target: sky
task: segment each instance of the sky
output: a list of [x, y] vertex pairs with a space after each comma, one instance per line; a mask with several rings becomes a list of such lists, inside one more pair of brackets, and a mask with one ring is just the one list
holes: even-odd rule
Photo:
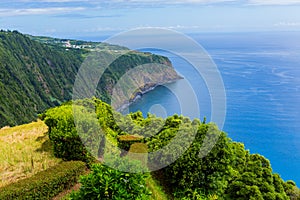
[[65, 38], [89, 37], [114, 34], [120, 32], [143, 27], [155, 27], [172, 29], [185, 33], [214, 32], [238, 32], [261, 31], [300, 31], [300, 0], [163, 0], [54, 0], [0, 0], [0, 29], [8, 30], [17, 30], [24, 33]]

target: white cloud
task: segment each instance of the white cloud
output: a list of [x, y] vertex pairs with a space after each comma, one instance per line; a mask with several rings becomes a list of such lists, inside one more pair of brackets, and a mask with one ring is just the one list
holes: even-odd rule
[[280, 22], [275, 24], [274, 25], [274, 26], [279, 27], [295, 27], [300, 26], [300, 22]]
[[96, 0], [12, 0], [8, 2], [20, 2], [41, 3], [69, 3], [76, 2], [104, 4], [115, 4], [113, 3], [125, 4], [129, 5], [132, 4], [136, 5], [153, 4], [169, 5], [174, 4], [208, 4], [232, 2], [239, 2], [239, 0], [100, 0], [102, 1]]
[[[138, 26], [134, 27], [135, 29], [144, 28], [142, 29], [149, 28], [160, 28], [165, 29], [182, 30], [186, 30], [184, 29], [190, 30], [195, 29], [199, 29], [202, 27], [200, 26], [195, 25], [193, 26], [175, 25], [173, 26], [155, 26], [141, 25], [143, 26]], [[84, 32], [91, 33], [95, 32], [110, 31], [124, 31], [132, 29], [132, 27], [97, 27], [95, 28], [80, 30], [80, 32]]]
[[166, 5], [189, 4], [199, 4], [197, 5], [206, 4], [222, 4], [231, 3], [241, 5], [291, 5], [300, 4], [300, 0], [13, 0], [9, 1], [5, 0], [4, 1], [10, 2], [33, 3], [39, 4], [48, 3], [78, 3], [80, 2], [84, 5], [91, 4], [95, 4], [109, 6], [120, 6], [124, 5], [136, 7], [140, 6], [151, 5]]
[[48, 7], [46, 8], [37, 8], [19, 9], [0, 9], [0, 16], [11, 16], [28, 15], [32, 15], [49, 14], [65, 13], [68, 12], [84, 10], [84, 8], [82, 7]]
[[248, 0], [249, 4], [256, 5], [291, 5], [300, 4], [300, 0]]
[[[197, 4], [207, 4], [224, 3], [228, 3], [232, 2], [238, 4], [248, 4], [267, 5], [285, 5], [296, 4], [300, 4], [300, 0], [242, 0], [244, 1], [238, 0], [164, 0], [166, 1], [160, 0], [111, 0], [106, 2], [125, 3], [129, 3], [127, 4], [134, 3], [138, 3], [142, 4], [149, 3], [170, 4], [188, 4], [192, 3]], [[89, 1], [93, 1], [95, 0], [91, 0]], [[48, 1], [47, 0], [44, 0], [44, 1]], [[52, 0], [48, 0], [49, 1], [51, 1]], [[68, 0], [70, 1], [72, 1], [72, 0]], [[87, 1], [89, 0], [85, 0]]]
[[183, 4], [210, 4], [221, 3], [234, 2], [238, 2], [238, 0], [164, 0], [166, 1], [160, 0], [112, 0], [107, 2], [119, 3], [132, 4], [142, 4], [140, 5], [147, 4], [158, 4], [162, 5]]

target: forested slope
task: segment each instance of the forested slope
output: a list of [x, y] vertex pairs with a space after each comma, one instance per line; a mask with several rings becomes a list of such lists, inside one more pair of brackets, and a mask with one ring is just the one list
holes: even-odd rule
[[[0, 127], [8, 125], [14, 125], [26, 123], [37, 118], [37, 114], [48, 108], [57, 105], [72, 98], [73, 85], [78, 70], [91, 49], [67, 48], [61, 45], [55, 45], [55, 43], [48, 44], [41, 42], [37, 39], [35, 40], [16, 31], [1, 31], [0, 34], [0, 98]], [[160, 63], [171, 65], [167, 58], [150, 54], [139, 53], [132, 52], [121, 57], [113, 63], [109, 73], [113, 72], [113, 75], [107, 75], [105, 81], [98, 86], [97, 96], [105, 101], [109, 101], [109, 96], [112, 91], [107, 91], [113, 87], [108, 87], [107, 83], [111, 84], [116, 82], [125, 72], [134, 67], [141, 64], [154, 61]], [[111, 46], [107, 44], [100, 46], [101, 49], [109, 52], [110, 48], [116, 52], [116, 48], [124, 49], [124, 47]], [[166, 81], [178, 78], [176, 72], [171, 69], [167, 77], [163, 77]], [[160, 77], [165, 74], [153, 71], [153, 73]]]
[[0, 68], [1, 72], [0, 77], [0, 91], [1, 95], [0, 100], [0, 126], [7, 125], [12, 125], [24, 123], [36, 118], [36, 113], [40, 112], [51, 106], [57, 105], [65, 99], [70, 99], [70, 92], [74, 78], [78, 68], [83, 59], [80, 52], [70, 51], [67, 52], [63, 49], [52, 49], [40, 43], [33, 41], [21, 34], [16, 32], [0, 32]]

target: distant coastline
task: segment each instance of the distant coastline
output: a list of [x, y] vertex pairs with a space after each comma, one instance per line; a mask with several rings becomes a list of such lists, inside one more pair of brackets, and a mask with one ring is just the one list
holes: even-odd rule
[[175, 82], [181, 79], [185, 79], [183, 77], [178, 75], [179, 76], [174, 79], [172, 79], [167, 81], [156, 83], [150, 84], [146, 84], [144, 87], [140, 88], [139, 89], [134, 95], [133, 93], [133, 98], [130, 99], [128, 103], [123, 104], [117, 108], [116, 107], [116, 111], [121, 112], [123, 111], [139, 99], [142, 98], [143, 95], [153, 90], [157, 87], [162, 85]]

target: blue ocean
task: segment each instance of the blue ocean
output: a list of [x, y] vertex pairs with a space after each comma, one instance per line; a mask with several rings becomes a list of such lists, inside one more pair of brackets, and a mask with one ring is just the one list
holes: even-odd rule
[[[279, 173], [284, 180], [293, 180], [300, 186], [300, 32], [264, 32], [262, 33], [222, 33], [194, 34], [188, 35], [198, 42], [208, 53], [218, 67], [224, 83], [226, 94], [226, 117], [223, 129], [235, 141], [242, 142], [251, 153], [259, 153], [269, 159], [275, 173]], [[159, 116], [165, 117], [174, 113], [181, 114], [180, 106], [186, 102], [179, 102], [175, 95], [182, 90], [181, 79], [167, 86], [160, 86], [145, 95], [130, 106], [129, 111], [133, 112], [139, 110], [145, 114], [152, 112]], [[206, 117], [210, 122], [211, 112], [211, 105], [209, 93], [203, 79], [195, 74], [195, 69], [185, 60], [171, 53], [156, 49], [144, 50], [169, 57], [178, 73], [190, 82], [199, 101], [200, 115], [195, 117], [202, 119]], [[187, 115], [194, 119], [195, 115], [192, 109]]]

